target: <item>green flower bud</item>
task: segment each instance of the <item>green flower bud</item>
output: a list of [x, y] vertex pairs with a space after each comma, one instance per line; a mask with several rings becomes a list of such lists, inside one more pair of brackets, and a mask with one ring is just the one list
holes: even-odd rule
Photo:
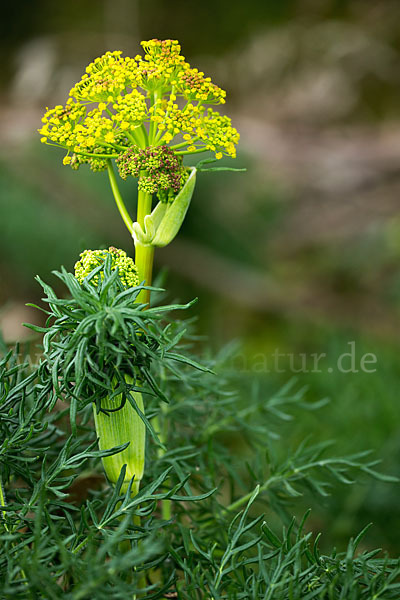
[[[126, 288], [134, 287], [140, 284], [136, 267], [134, 261], [122, 250], [111, 246], [108, 250], [86, 250], [80, 254], [80, 259], [75, 265], [75, 276], [81, 285], [92, 271], [105, 261], [107, 254], [112, 257], [111, 270], [118, 269], [119, 276], [121, 281]], [[99, 277], [104, 278], [103, 272], [95, 275], [89, 282], [95, 286], [98, 286]]]

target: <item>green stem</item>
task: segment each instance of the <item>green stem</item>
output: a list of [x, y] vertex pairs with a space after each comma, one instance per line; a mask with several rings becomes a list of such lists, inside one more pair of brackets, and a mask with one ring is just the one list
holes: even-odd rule
[[116, 154], [106, 154], [94, 153], [90, 153], [82, 151], [77, 151], [76, 153], [77, 155], [81, 155], [87, 157], [99, 158], [101, 159], [103, 158], [107, 159], [116, 158], [120, 155]]
[[[308, 464], [279, 472], [272, 476], [263, 484], [259, 486], [259, 491], [260, 493], [264, 492], [274, 484], [282, 480], [286, 480], [295, 475], [300, 477], [305, 470], [309, 470], [316, 467], [324, 467], [329, 465], [334, 462], [338, 463], [338, 460], [332, 459], [326, 459], [324, 460], [320, 460], [308, 463]], [[238, 499], [229, 505], [225, 507], [226, 512], [236, 510], [249, 501], [255, 490], [252, 491]]]
[[[6, 499], [3, 487], [3, 485], [1, 477], [0, 478], [0, 506], [5, 508], [6, 504]], [[6, 511], [2, 510], [1, 511], [4, 521], [4, 525], [7, 532], [9, 532], [9, 529], [6, 522]]]
[[[254, 492], [254, 490], [252, 490], [252, 491], [245, 495], [240, 498], [224, 508], [224, 510], [229, 511], [234, 511], [236, 510], [248, 502], [252, 496]], [[267, 482], [267, 483], [261, 486], [260, 487], [260, 492], [266, 491], [269, 487], [270, 481]]]
[[149, 144], [149, 139], [148, 132], [144, 124], [142, 124], [141, 127], [144, 137], [145, 141], [145, 145], [148, 146]]
[[140, 141], [135, 131], [127, 131], [125, 132], [124, 132], [127, 138], [133, 145], [138, 146], [140, 147], [141, 145]]
[[[168, 433], [168, 419], [166, 418], [168, 409], [167, 405], [162, 402], [160, 415], [161, 417], [161, 423], [158, 414], [154, 420], [154, 427], [158, 434], [160, 442], [165, 445], [167, 441]], [[163, 499], [161, 502], [161, 515], [164, 520], [171, 520], [171, 500]], [[164, 449], [159, 446], [157, 450], [157, 456], [161, 459], [165, 453]]]
[[[145, 282], [146, 285], [151, 285], [152, 281], [152, 274], [154, 255], [154, 246], [144, 246], [136, 242], [135, 249], [135, 262], [138, 272], [140, 282]], [[143, 191], [139, 190], [138, 195], [138, 200], [137, 221], [143, 229], [144, 225], [144, 220], [145, 216], [151, 213], [152, 203], [152, 195]], [[150, 299], [150, 290], [143, 290], [138, 297], [139, 302], [149, 303]]]
[[[5, 507], [6, 505], [6, 498], [3, 486], [3, 482], [1, 476], [0, 477], [0, 507]], [[6, 522], [6, 511], [2, 510], [1, 509], [1, 513], [3, 517], [5, 530], [6, 530], [9, 534], [10, 530]], [[22, 579], [26, 580], [27, 578], [25, 573], [23, 569], [21, 567], [20, 569], [20, 574]], [[11, 544], [14, 548], [15, 544], [16, 543], [12, 542], [11, 543]], [[24, 581], [25, 585], [27, 585], [27, 581]]]
[[[152, 203], [152, 195], [139, 189], [138, 196], [137, 222], [143, 227], [144, 225], [144, 217], [151, 213]], [[142, 171], [139, 177], [143, 177], [144, 173]]]
[[111, 187], [118, 209], [123, 220], [130, 233], [132, 234], [132, 224], [133, 222], [127, 210], [118, 187], [111, 160], [107, 160], [107, 169]]
[[129, 147], [125, 146], [115, 143], [117, 142], [110, 143], [99, 141], [98, 144], [105, 147], [112, 148], [125, 152], [128, 148]]
[[67, 145], [59, 143], [53, 143], [46, 141], [46, 145], [53, 146], [59, 148], [63, 148], [63, 149], [68, 151], [68, 153], [73, 152], [78, 155], [79, 155], [98, 158], [108, 158], [106, 159], [116, 158], [120, 155], [118, 154], [108, 154], [94, 153], [90, 153], [83, 151], [79, 150], [75, 152], [69, 147]]
[[[157, 131], [157, 125], [155, 121], [151, 120], [150, 122], [149, 131], [149, 135], [148, 137], [150, 145], [154, 145], [156, 133]], [[157, 107], [158, 101], [162, 96], [159, 91], [160, 90], [155, 90], [150, 99], [151, 103], [151, 105], [155, 108]]]
[[[149, 286], [152, 284], [152, 274], [154, 255], [154, 247], [150, 246], [143, 246], [136, 242], [135, 247], [135, 264], [138, 270], [139, 281], [144, 283]], [[138, 193], [137, 216], [137, 221], [143, 229], [145, 216], [151, 213], [152, 205], [152, 195], [139, 189]], [[137, 301], [149, 304], [150, 300], [150, 290], [142, 290], [138, 296]], [[146, 588], [146, 582], [144, 574], [140, 578], [138, 583], [140, 589]], [[147, 132], [143, 126], [143, 135], [148, 146], [148, 139]], [[140, 526], [140, 517], [134, 516], [134, 523]], [[137, 600], [135, 594], [133, 600]]]
[[186, 141], [173, 145], [169, 147], [174, 150], [178, 150], [192, 144], [200, 139], [201, 138], [197, 136], [191, 139], [193, 140], [189, 143], [188, 141]]
[[134, 130], [134, 134], [137, 141], [137, 145], [141, 148], [146, 148], [148, 140], [146, 130], [143, 124], [142, 124]]
[[[152, 281], [152, 274], [154, 254], [154, 248], [151, 246], [143, 246], [137, 243], [135, 250], [135, 263], [138, 270], [139, 280], [150, 286]], [[107, 169], [111, 187], [118, 209], [123, 220], [130, 233], [132, 234], [132, 226], [133, 222], [127, 210], [119, 189], [112, 164], [111, 160], [107, 160]], [[138, 195], [137, 222], [144, 228], [144, 217], [151, 213], [152, 205], [152, 195], [139, 189]], [[150, 291], [144, 290], [138, 295], [138, 302], [150, 303]], [[142, 171], [141, 176], [145, 175]]]
[[164, 135], [164, 131], [159, 129], [155, 136], [155, 144], [153, 145], [160, 145], [160, 140], [161, 142]]
[[[152, 271], [154, 255], [154, 247], [150, 246], [143, 246], [136, 242], [135, 251], [135, 261], [138, 271], [140, 282], [144, 282], [147, 286], [151, 285], [152, 277]], [[150, 290], [142, 290], [138, 297], [138, 302], [142, 302], [148, 304], [150, 301]]]
[[185, 151], [179, 151], [175, 152], [175, 154], [180, 155], [188, 155], [201, 153], [206, 152], [209, 150], [206, 148], [200, 148], [192, 151], [187, 150]]

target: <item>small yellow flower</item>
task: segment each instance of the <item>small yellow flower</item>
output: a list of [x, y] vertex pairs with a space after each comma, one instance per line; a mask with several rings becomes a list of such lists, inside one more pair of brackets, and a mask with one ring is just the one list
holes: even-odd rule
[[109, 143], [113, 143], [115, 141], [115, 137], [113, 132], [109, 132], [104, 135], [105, 142]]

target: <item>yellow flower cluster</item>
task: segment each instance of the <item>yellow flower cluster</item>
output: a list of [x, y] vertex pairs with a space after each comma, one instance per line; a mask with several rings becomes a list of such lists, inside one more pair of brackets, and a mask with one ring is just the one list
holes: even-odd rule
[[151, 40], [142, 43], [145, 53], [144, 57], [123, 57], [120, 51], [108, 52], [90, 64], [82, 78], [72, 89], [66, 105], [48, 109], [42, 120], [44, 124], [39, 131], [43, 142], [63, 147], [69, 152], [63, 162], [76, 168], [83, 163], [89, 163], [93, 170], [104, 170], [108, 158], [116, 158], [129, 148], [168, 145], [179, 155], [210, 151], [219, 159], [224, 155], [234, 157], [236, 153], [235, 147], [239, 140], [239, 134], [231, 125], [230, 119], [204, 106], [211, 104], [223, 104], [227, 94], [200, 71], [190, 66], [182, 55], [179, 43], [174, 40]]
[[154, 40], [140, 42], [145, 51], [144, 59], [137, 55], [140, 76], [141, 80], [139, 85], [150, 93], [157, 92], [161, 93], [170, 91], [177, 82], [178, 74], [189, 67], [184, 58], [180, 53], [181, 48], [179, 44], [176, 40]]
[[188, 100], [197, 100], [208, 103], [225, 103], [226, 92], [214, 84], [209, 77], [205, 77], [204, 73], [195, 68], [191, 68], [180, 53], [181, 48], [177, 40], [160, 40], [155, 39], [141, 43], [146, 53], [144, 61], [140, 61], [140, 56], [136, 57], [141, 75], [141, 87], [153, 91], [162, 86], [166, 86], [168, 91], [174, 89], [176, 93], [181, 95]]
[[86, 72], [78, 83], [71, 89], [70, 96], [75, 98], [80, 101], [88, 103], [95, 102], [103, 102], [108, 103], [112, 102], [123, 92], [128, 88], [135, 88], [138, 84], [138, 67], [137, 63], [134, 59], [127, 57], [123, 58], [121, 50], [113, 52], [107, 52], [102, 56], [97, 58], [86, 67]]
[[[118, 275], [125, 288], [133, 287], [139, 285], [139, 280], [136, 267], [132, 258], [128, 257], [125, 251], [111, 246], [108, 250], [85, 250], [80, 255], [80, 260], [75, 265], [75, 277], [81, 285], [87, 276], [95, 269], [105, 262], [106, 256], [111, 255], [111, 270], [118, 269]], [[98, 286], [99, 276], [97, 273], [90, 281], [94, 286]], [[99, 272], [101, 279], [105, 278], [103, 272]]]
[[111, 117], [114, 122], [118, 124], [121, 131], [133, 130], [140, 126], [146, 119], [148, 115], [148, 111], [144, 95], [135, 89], [133, 91], [124, 95], [119, 95], [113, 105], [114, 112]]
[[48, 109], [41, 121], [45, 123], [39, 131], [43, 137], [41, 141], [46, 143], [49, 139], [54, 143], [63, 147], [70, 148], [74, 145], [72, 141], [76, 124], [80, 122], [86, 115], [86, 108], [72, 99], [69, 99], [65, 107], [61, 105], [57, 105], [52, 109]]
[[236, 157], [236, 146], [239, 142], [240, 136], [236, 129], [231, 126], [231, 120], [226, 115], [221, 115], [216, 111], [209, 108], [204, 115], [201, 123], [196, 129], [196, 134], [205, 144], [208, 150], [216, 153], [216, 158], [222, 158], [222, 153], [234, 158]]
[[[65, 107], [57, 106], [53, 109], [48, 110], [42, 120], [44, 124], [40, 130], [43, 142], [49, 141], [66, 148], [74, 153], [84, 155], [99, 154], [99, 146], [105, 148], [100, 148], [100, 153], [111, 154], [115, 153], [115, 145], [120, 143], [124, 144], [126, 140], [126, 131], [137, 129], [147, 117], [147, 106], [143, 95], [135, 89], [133, 92], [118, 97], [113, 107], [116, 112], [109, 114], [105, 103], [99, 103], [97, 107], [87, 112], [86, 106], [69, 99]], [[65, 160], [65, 164], [69, 164], [71, 160]]]
[[236, 129], [232, 127], [229, 117], [221, 115], [210, 108], [206, 109], [204, 106], [188, 103], [182, 111], [174, 101], [174, 97], [168, 101], [162, 101], [150, 109], [151, 120], [157, 123], [158, 129], [164, 133], [162, 138], [166, 144], [171, 142], [177, 133], [181, 134], [189, 152], [194, 152], [199, 149], [204, 148], [215, 153], [216, 158], [222, 158], [223, 153], [233, 158], [236, 156], [236, 145], [239, 141], [240, 136]]
[[179, 72], [177, 79], [177, 92], [182, 94], [183, 97], [188, 100], [196, 100], [210, 104], [221, 104], [225, 103], [226, 92], [213, 83], [212, 82], [210, 77], [205, 77], [204, 73], [195, 68], [189, 68]]

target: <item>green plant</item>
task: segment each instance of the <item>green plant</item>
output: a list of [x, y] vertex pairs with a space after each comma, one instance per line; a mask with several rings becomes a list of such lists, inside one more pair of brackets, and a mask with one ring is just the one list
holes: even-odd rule
[[[308, 512], [297, 521], [290, 515], [297, 496], [308, 492], [323, 498], [332, 484], [350, 485], [358, 472], [389, 482], [397, 481], [378, 472], [366, 452], [333, 458], [326, 455], [328, 445], [305, 442], [285, 453], [278, 432], [294, 406], [304, 410], [317, 409], [289, 385], [272, 397], [261, 397], [256, 386], [246, 388], [246, 398], [231, 391], [226, 367], [231, 352], [227, 348], [213, 359], [193, 330], [192, 319], [178, 320], [175, 313], [190, 309], [192, 304], [162, 304], [163, 290], [151, 286], [154, 248], [169, 244], [178, 232], [194, 192], [196, 171], [209, 170], [207, 158], [195, 167], [185, 167], [181, 157], [209, 150], [234, 156], [238, 135], [227, 118], [203, 107], [205, 103], [222, 103], [226, 94], [184, 61], [177, 42], [153, 40], [144, 44], [147, 59], [123, 59], [120, 53], [108, 53], [88, 67], [87, 74], [73, 89], [67, 105], [47, 111], [41, 133], [46, 141], [67, 148], [65, 163], [75, 167], [88, 162], [93, 170], [107, 169], [119, 211], [135, 241], [135, 263], [120, 249], [83, 251], [72, 273], [63, 268], [55, 274], [65, 288], [65, 297], [59, 297], [50, 285], [37, 278], [44, 291], [46, 325], [29, 327], [43, 335], [42, 356], [36, 366], [21, 358], [19, 348], [6, 352], [0, 363], [0, 417], [1, 593], [4, 598], [100, 599], [104, 598], [261, 599], [285, 600], [399, 598], [399, 561], [378, 557], [378, 551], [357, 550], [367, 527], [351, 542], [343, 553], [321, 554], [317, 537], [306, 531]], [[111, 161], [115, 159], [122, 177], [132, 175], [138, 178], [137, 221], [133, 222], [121, 196]], [[160, 202], [153, 209], [152, 196], [157, 193]], [[108, 481], [101, 475], [100, 460]]]

